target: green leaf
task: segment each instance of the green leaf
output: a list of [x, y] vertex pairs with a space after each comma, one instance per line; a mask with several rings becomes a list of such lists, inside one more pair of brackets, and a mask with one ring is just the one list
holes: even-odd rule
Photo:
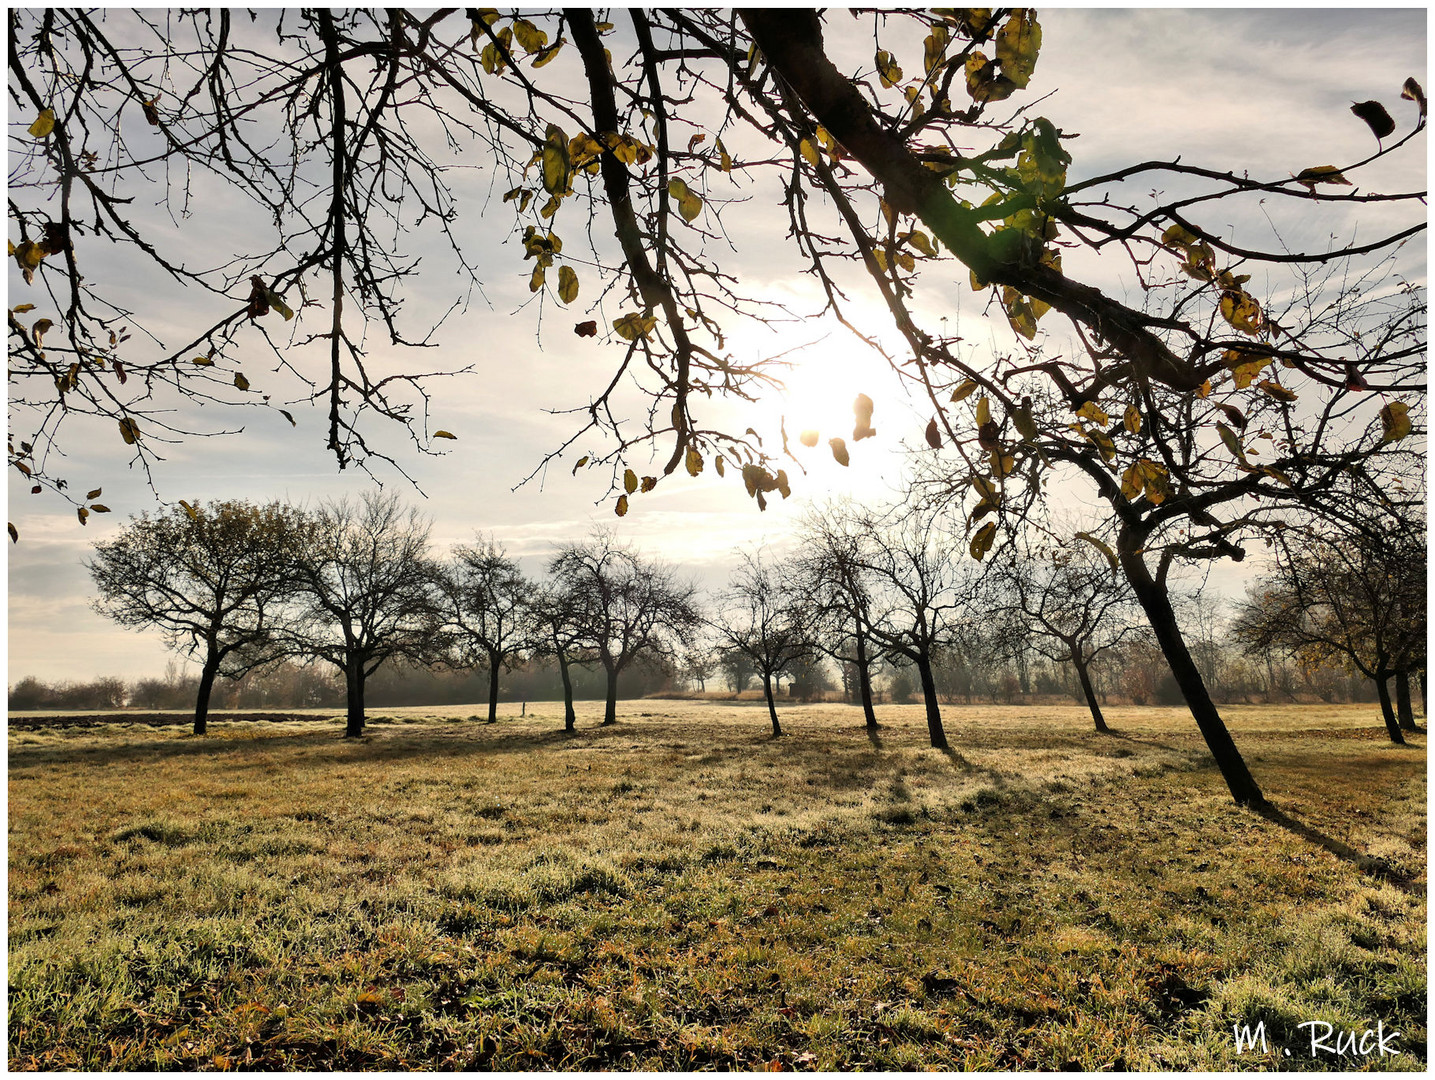
[[51, 134], [55, 126], [56, 118], [53, 109], [45, 108], [27, 129], [29, 134], [36, 139], [41, 139]]
[[703, 203], [701, 198], [695, 193], [691, 192], [686, 183], [680, 179], [672, 179], [668, 186], [670, 195], [676, 200], [680, 214], [688, 222], [693, 221], [701, 211]]
[[558, 283], [558, 292], [560, 300], [565, 304], [570, 304], [577, 298], [579, 291], [579, 280], [575, 271], [567, 264], [559, 268]]

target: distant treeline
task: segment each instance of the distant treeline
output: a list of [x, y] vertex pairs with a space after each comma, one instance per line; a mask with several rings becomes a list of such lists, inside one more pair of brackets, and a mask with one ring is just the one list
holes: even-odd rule
[[[1291, 662], [1254, 663], [1245, 652], [1203, 642], [1196, 646], [1217, 700], [1224, 703], [1373, 702], [1376, 695], [1371, 681], [1327, 667], [1307, 672]], [[944, 702], [958, 704], [1016, 704], [1059, 697], [1081, 703], [1083, 695], [1072, 668], [1033, 654], [1020, 661], [999, 661], [975, 649], [946, 653], [935, 666], [938, 695]], [[29, 675], [9, 686], [9, 710], [193, 709], [199, 677], [171, 664], [164, 677], [126, 681], [117, 677], [48, 683]], [[223, 709], [296, 708], [344, 708], [344, 681], [323, 666], [286, 662], [214, 686], [215, 706]], [[1157, 647], [1139, 639], [1096, 661], [1091, 672], [1098, 693], [1106, 704], [1182, 705], [1182, 696]], [[489, 678], [484, 670], [457, 671], [394, 666], [381, 669], [368, 681], [367, 702], [381, 707], [470, 704], [486, 701]], [[664, 693], [738, 693], [753, 686], [754, 672], [728, 662], [705, 672], [675, 676], [649, 666], [636, 666], [620, 676], [619, 695], [629, 699]], [[563, 694], [558, 666], [550, 660], [527, 663], [505, 673], [500, 698], [505, 702], [562, 700]], [[856, 700], [856, 677], [829, 664], [794, 671], [782, 689], [797, 699]], [[881, 701], [906, 704], [920, 700], [920, 687], [911, 669], [887, 668], [876, 682]], [[575, 699], [603, 700], [605, 688], [602, 668], [571, 667]]]

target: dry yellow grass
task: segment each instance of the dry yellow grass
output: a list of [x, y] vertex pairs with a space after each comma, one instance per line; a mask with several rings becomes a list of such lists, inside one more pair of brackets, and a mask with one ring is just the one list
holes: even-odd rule
[[[1279, 822], [1233, 807], [1189, 719], [1174, 709], [1110, 709], [1115, 736], [1096, 736], [1080, 708], [948, 708], [949, 754], [928, 749], [920, 707], [884, 707], [875, 743], [846, 705], [784, 708], [785, 739], [770, 740], [760, 708], [652, 700], [625, 703], [618, 726], [596, 728], [602, 705], [579, 703], [579, 731], [563, 734], [560, 706], [545, 702], [486, 726], [466, 708], [376, 710], [364, 741], [339, 740], [340, 724], [212, 722], [210, 738], [126, 725], [10, 734], [10, 1064], [17, 1068], [406, 1068], [806, 1067], [1213, 1068], [1336, 1064], [1301, 1050], [1301, 1020], [1400, 1028], [1402, 1056], [1368, 1063], [1385, 1069], [1424, 1066], [1425, 745], [1390, 747], [1371, 707], [1230, 708], [1224, 712], [1257, 777], [1288, 818]], [[1261, 1022], [1294, 1056], [1234, 1054], [1231, 1024]]]

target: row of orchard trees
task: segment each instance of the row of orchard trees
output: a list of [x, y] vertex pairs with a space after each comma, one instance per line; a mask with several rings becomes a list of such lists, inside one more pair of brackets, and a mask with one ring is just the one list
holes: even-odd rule
[[[966, 651], [1017, 664], [1031, 651], [1072, 669], [1099, 732], [1108, 730], [1091, 674], [1093, 664], [1143, 632], [1138, 600], [1097, 543], [1042, 543], [1035, 533], [980, 562], [966, 557], [960, 521], [942, 504], [916, 498], [876, 509], [838, 501], [808, 512], [788, 555], [777, 559], [767, 550], [744, 554], [726, 589], [704, 606], [694, 585], [601, 532], [552, 556], [543, 582], [533, 581], [491, 540], [455, 546], [444, 561], [431, 557], [427, 521], [393, 497], [373, 495], [309, 509], [225, 501], [139, 517], [98, 548], [91, 564], [102, 611], [128, 626], [157, 627], [201, 663], [194, 730], [203, 733], [214, 680], [297, 658], [331, 664], [345, 679], [349, 736], [363, 733], [366, 680], [389, 660], [488, 672], [488, 719], [496, 719], [501, 674], [528, 660], [556, 660], [564, 688], [566, 728], [574, 727], [572, 663], [600, 667], [606, 679], [604, 724], [615, 723], [618, 679], [641, 656], [698, 669], [712, 642], [730, 667], [750, 667], [762, 683], [774, 736], [782, 733], [774, 694], [781, 679], [830, 659], [853, 677], [868, 727], [876, 728], [871, 677], [881, 664], [910, 668], [919, 682], [932, 746], [946, 747], [937, 686], [944, 661]], [[1277, 533], [1271, 570], [1253, 586], [1233, 625], [1234, 638], [1257, 658], [1290, 657], [1306, 670], [1341, 666], [1374, 680], [1392, 741], [1413, 724], [1409, 685], [1425, 668], [1424, 528], [1400, 520], [1378, 534], [1344, 535], [1313, 523]]]
[[379, 667], [392, 660], [458, 667], [486, 667], [490, 673], [489, 719], [496, 715], [499, 673], [525, 656], [555, 655], [565, 680], [567, 727], [574, 721], [568, 667], [573, 661], [601, 665], [607, 676], [606, 724], [616, 720], [617, 677], [639, 656], [665, 647], [680, 648], [700, 623], [693, 585], [680, 582], [670, 569], [622, 547], [605, 534], [559, 551], [550, 562], [548, 582], [541, 587], [527, 580], [502, 550], [490, 542], [456, 546], [446, 561], [431, 557], [428, 521], [394, 497], [369, 493], [360, 499], [328, 502], [311, 511], [275, 502], [264, 506], [234, 501], [189, 505], [135, 518], [112, 539], [99, 543], [89, 567], [98, 590], [97, 609], [126, 626], [161, 629], [170, 645], [186, 652], [201, 664], [193, 730], [204, 734], [213, 682], [295, 657], [330, 664], [343, 674], [347, 704], [346, 736], [361, 736], [365, 723], [364, 685]]

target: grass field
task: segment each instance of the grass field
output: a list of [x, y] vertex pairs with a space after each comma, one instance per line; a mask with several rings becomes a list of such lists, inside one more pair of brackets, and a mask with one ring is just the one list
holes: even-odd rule
[[[920, 707], [885, 707], [875, 743], [862, 731], [858, 709], [828, 705], [784, 709], [789, 738], [770, 740], [759, 708], [655, 701], [621, 703], [619, 725], [597, 728], [602, 703], [580, 704], [579, 731], [565, 737], [555, 704], [486, 726], [468, 709], [375, 711], [366, 739], [340, 740], [341, 723], [230, 723], [215, 715], [209, 738], [119, 722], [90, 729], [11, 731], [9, 750], [9, 1065], [15, 1069], [405, 1068], [584, 1069], [621, 1068], [1423, 1068], [1426, 1060], [1425, 745], [1390, 746], [1373, 707], [1228, 708], [1225, 715], [1255, 775], [1286, 817], [1267, 818], [1233, 806], [1188, 717], [1173, 709], [1110, 709], [1115, 736], [1098, 737], [1080, 708], [949, 708], [950, 753], [927, 749]], [[1399, 1057], [1312, 1057], [1305, 1021], [1398, 1032]], [[1236, 1055], [1231, 1026], [1265, 1021], [1269, 1051]]]

